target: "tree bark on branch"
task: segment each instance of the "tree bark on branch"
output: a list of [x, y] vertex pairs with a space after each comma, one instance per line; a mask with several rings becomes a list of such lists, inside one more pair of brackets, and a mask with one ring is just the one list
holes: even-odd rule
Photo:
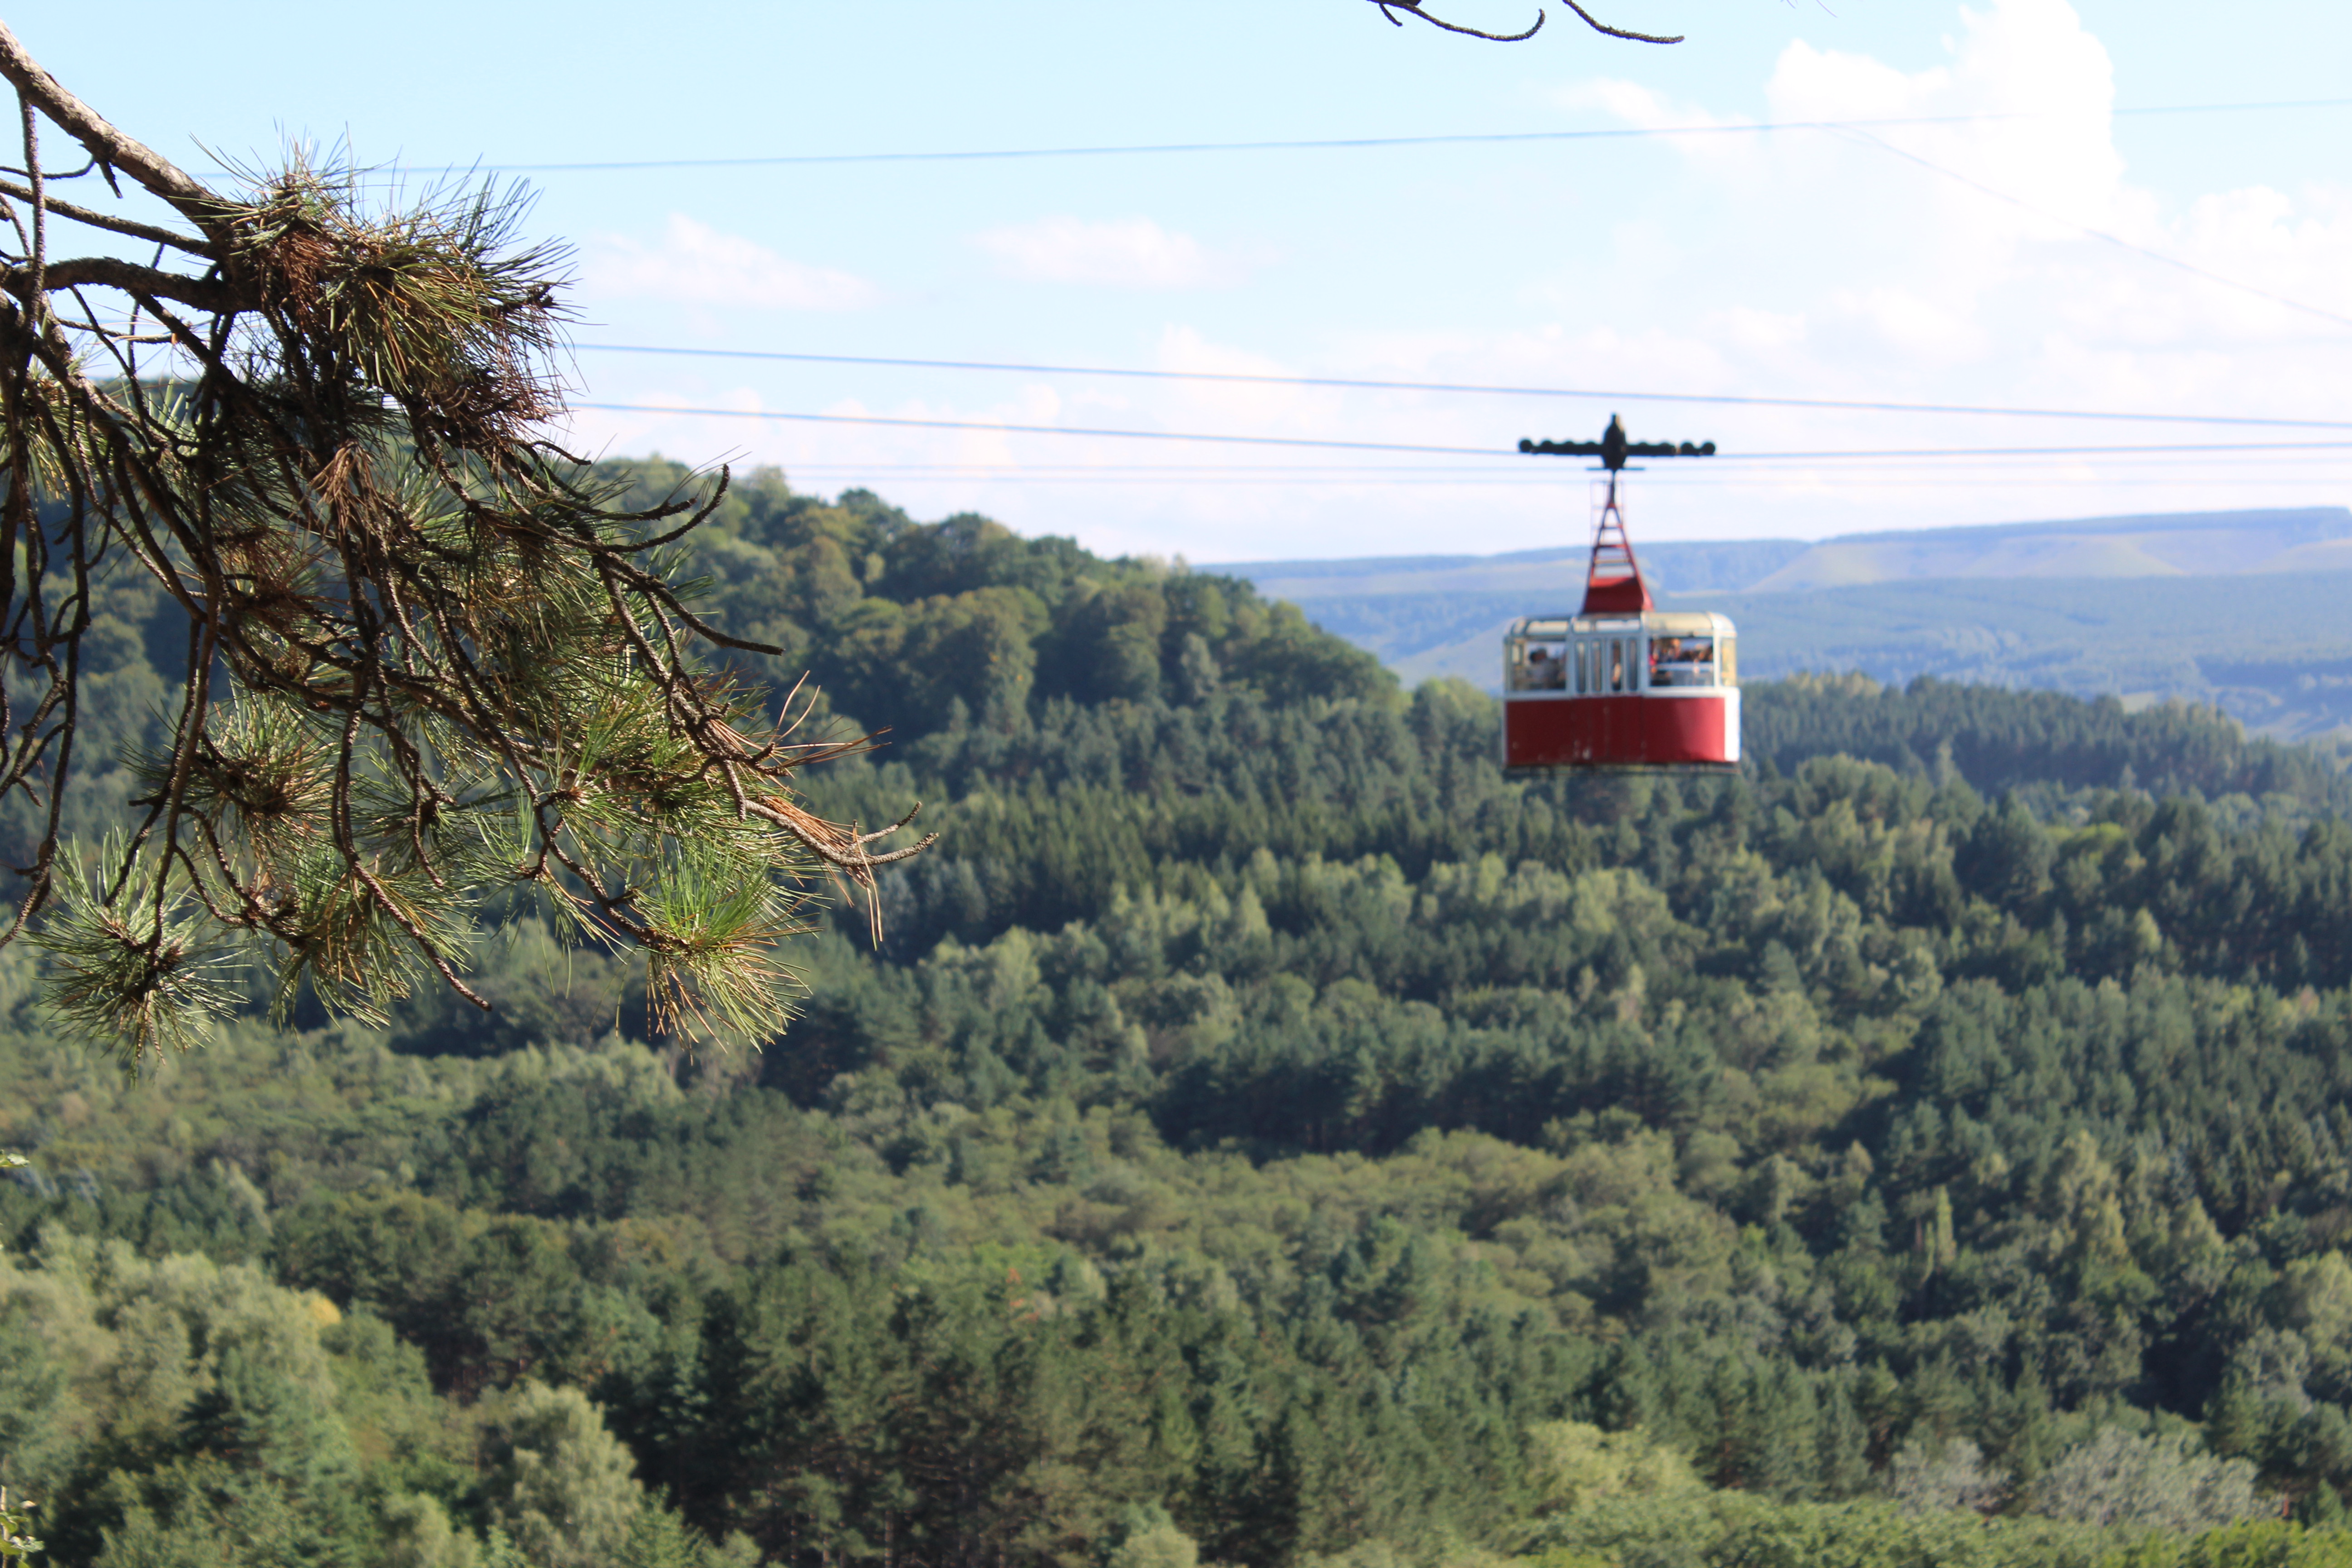
[[[1404, 26], [1395, 13], [1401, 10], [1448, 32], [1499, 42], [1517, 42], [1532, 38], [1544, 26], [1545, 15], [1539, 8], [1534, 23], [1518, 33], [1494, 33], [1442, 19], [1424, 8], [1423, 0], [1370, 0], [1394, 26]], [[1673, 44], [1684, 41], [1682, 36], [1664, 37], [1627, 30], [1601, 22], [1575, 0], [1560, 0], [1593, 30], [1613, 38], [1658, 44]]]

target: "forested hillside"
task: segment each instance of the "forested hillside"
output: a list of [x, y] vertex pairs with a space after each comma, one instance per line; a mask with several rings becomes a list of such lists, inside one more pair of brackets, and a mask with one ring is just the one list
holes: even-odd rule
[[[2308, 753], [2245, 739], [2211, 711], [1833, 678], [1750, 687], [1745, 777], [1506, 782], [1491, 700], [1455, 681], [1403, 691], [1371, 660], [1237, 582], [1021, 538], [975, 517], [921, 526], [861, 492], [829, 505], [755, 474], [691, 543], [719, 623], [787, 647], [843, 724], [892, 726], [882, 749], [809, 780], [819, 810], [877, 824], [919, 798], [941, 844], [884, 885], [881, 951], [850, 909], [815, 916], [805, 1017], [775, 1047], [692, 1059], [646, 1034], [642, 983], [611, 959], [560, 948], [525, 910], [478, 948], [492, 1018], [423, 995], [384, 1031], [304, 1013], [280, 1031], [256, 1015], [134, 1087], [43, 1021], [23, 946], [0, 951], [0, 1142], [37, 1162], [0, 1199], [0, 1481], [37, 1497], [62, 1563], [751, 1563], [1357, 1568], [1531, 1554], [1549, 1568], [1712, 1563], [2319, 1563], [2352, 1556], [2336, 1524], [2352, 1474], [2352, 858], [2344, 780]], [[171, 640], [136, 586], [116, 587], [98, 726], [135, 745]]]

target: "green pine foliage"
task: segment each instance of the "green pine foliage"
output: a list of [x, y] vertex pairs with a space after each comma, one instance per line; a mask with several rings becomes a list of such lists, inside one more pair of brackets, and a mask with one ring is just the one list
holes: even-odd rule
[[[58, 1562], [249, 1561], [1039, 1565], [1059, 1568], [1404, 1568], [1528, 1555], [1549, 1568], [1682, 1563], [2324, 1564], [2352, 1559], [2339, 1524], [2352, 1465], [2352, 843], [2336, 774], [2202, 714], [1969, 689], [1811, 680], [1748, 689], [1754, 768], [1741, 778], [1505, 780], [1491, 700], [1458, 682], [1403, 693], [1371, 662], [1233, 580], [1021, 538], [977, 518], [924, 526], [856, 491], [828, 504], [763, 473], [734, 487], [688, 563], [727, 631], [790, 647], [843, 727], [892, 726], [884, 747], [808, 780], [812, 810], [871, 826], [919, 798], [941, 844], [882, 882], [882, 944], [845, 909], [802, 944], [814, 996], [781, 1046], [691, 1056], [655, 1031], [644, 965], [571, 943], [520, 906], [467, 941], [492, 1019], [423, 994], [373, 1027], [302, 1003], [281, 1028], [250, 978], [236, 1013], [140, 1083], [53, 1036], [25, 949], [0, 951], [0, 1142], [36, 1157], [0, 1190], [0, 1481], [36, 1497]], [[604, 477], [664, 493], [678, 475], [652, 463]], [[735, 671], [768, 704], [773, 665]]]

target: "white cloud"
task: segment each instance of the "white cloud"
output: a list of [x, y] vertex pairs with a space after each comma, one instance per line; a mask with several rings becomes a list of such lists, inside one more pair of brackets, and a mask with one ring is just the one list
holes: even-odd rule
[[1622, 79], [1601, 79], [1573, 84], [1552, 96], [1559, 106], [1570, 110], [1598, 110], [1634, 126], [1657, 129], [1707, 127], [1727, 122], [1698, 107], [1670, 102], [1646, 85]]
[[1765, 310], [1737, 304], [1713, 313], [1709, 325], [1733, 348], [1759, 353], [1786, 353], [1801, 344], [1807, 329], [1803, 315]]
[[1139, 289], [1181, 289], [1234, 282], [1247, 269], [1238, 258], [1213, 251], [1190, 236], [1170, 231], [1148, 217], [1092, 221], [1064, 216], [990, 229], [973, 237], [973, 244], [994, 258], [1003, 274], [1017, 280]]
[[[1671, 209], [1648, 214], [1673, 240], [1618, 234], [1612, 260], [1622, 291], [1705, 299], [1789, 323], [1780, 345], [1735, 333], [1725, 342], [1743, 382], [1844, 379], [1920, 390], [1966, 366], [1981, 369], [1987, 400], [2006, 395], [1997, 382], [2042, 379], [2033, 395], [2147, 401], [2150, 353], [2235, 358], [2247, 392], [2267, 403], [2286, 391], [2276, 365], [2256, 366], [2260, 347], [2309, 339], [2314, 319], [2262, 300], [2262, 290], [2345, 311], [2352, 259], [2352, 205], [2340, 192], [2254, 189], [2201, 195], [2179, 211], [2130, 179], [2113, 134], [2115, 70], [2106, 48], [2065, 0], [1996, 0], [1962, 10], [1944, 63], [1916, 71], [1797, 40], [1782, 50], [1766, 84], [1764, 120], [1787, 124], [1896, 119], [1937, 122], [1671, 140], [1688, 177]], [[1717, 118], [1623, 82], [1593, 82], [1561, 96], [1644, 127], [1718, 123]], [[2248, 287], [2202, 279], [2126, 247], [2136, 246]], [[1554, 298], [1569, 300], [1590, 279], [1562, 279]]]
[[[1350, 396], [1334, 390], [1246, 381], [1200, 380], [1168, 383], [1158, 395], [1168, 418], [1181, 425], [1240, 431], [1275, 430], [1301, 436], [1336, 434], [1345, 423]], [[1204, 376], [1296, 377], [1313, 374], [1312, 369], [1205, 338], [1197, 329], [1171, 324], [1162, 330], [1155, 361], [1158, 369]]]
[[590, 288], [608, 294], [653, 297], [694, 305], [824, 311], [856, 310], [877, 303], [881, 293], [874, 284], [854, 274], [795, 262], [744, 237], [730, 235], [680, 214], [671, 214], [657, 246], [620, 236], [607, 237], [591, 247], [585, 270]]
[[1990, 335], [1966, 312], [1950, 310], [1927, 298], [1898, 287], [1880, 287], [1833, 296], [1832, 301], [1839, 310], [1866, 324], [1878, 342], [1914, 362], [1957, 363], [1981, 357], [1990, 349]]

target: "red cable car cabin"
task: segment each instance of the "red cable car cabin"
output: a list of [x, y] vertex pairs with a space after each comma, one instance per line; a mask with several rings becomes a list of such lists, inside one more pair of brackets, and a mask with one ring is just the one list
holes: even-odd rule
[[1524, 619], [1513, 623], [1505, 636], [1505, 765], [1513, 770], [1560, 768], [1734, 767], [1741, 756], [1735, 625], [1719, 613], [1652, 612]]
[[1582, 611], [1575, 616], [1530, 617], [1512, 623], [1504, 638], [1504, 764], [1509, 770], [1643, 768], [1704, 770], [1736, 767], [1741, 756], [1735, 624], [1718, 613], [1656, 611], [1625, 535], [1614, 488], [1622, 455], [1612, 453], [1609, 493], [1597, 526]]

